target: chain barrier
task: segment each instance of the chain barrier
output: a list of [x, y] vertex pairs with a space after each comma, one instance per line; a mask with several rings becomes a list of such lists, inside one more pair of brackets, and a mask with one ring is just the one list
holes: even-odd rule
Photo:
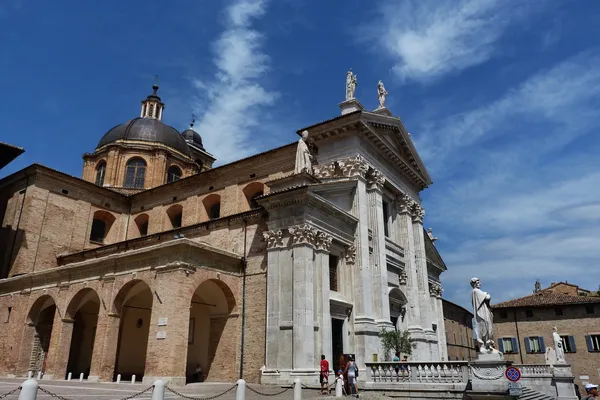
[[[74, 400], [74, 399], [59, 395], [41, 387], [38, 387], [38, 391], [39, 390], [44, 393], [49, 395], [54, 398], [56, 398], [60, 400]], [[154, 386], [152, 385], [144, 390], [134, 394], [121, 399], [119, 400], [127, 400], [135, 398], [152, 390]]]
[[170, 392], [180, 397], [190, 400], [210, 400], [218, 398], [228, 393], [238, 386], [237, 383], [225, 391], [219, 394], [213, 396], [207, 397], [198, 397], [188, 396], [176, 391], [168, 386], [169, 385], [165, 386], [165, 389]]
[[21, 389], [21, 387], [19, 387], [17, 388], [12, 390], [4, 394], [0, 395], [0, 399], [2, 399], [13, 394]]
[[294, 388], [295, 384], [292, 384], [292, 385], [286, 388], [279, 392], [273, 393], [266, 393], [260, 392], [252, 388], [248, 385], [246, 385], [247, 389], [248, 389], [256, 394], [263, 396], [270, 397], [280, 395], [288, 391], [293, 388]]

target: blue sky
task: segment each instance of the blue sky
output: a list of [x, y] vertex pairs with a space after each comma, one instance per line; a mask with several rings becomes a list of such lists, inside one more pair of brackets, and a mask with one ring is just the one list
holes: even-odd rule
[[26, 148], [26, 152], [1, 172], [2, 177], [36, 161], [77, 176], [81, 174], [83, 152], [92, 152], [101, 136], [111, 127], [138, 115], [141, 100], [150, 93], [154, 75], [160, 75], [160, 94], [167, 105], [163, 120], [181, 130], [187, 126], [193, 111], [206, 146], [222, 163], [298, 139], [294, 130], [339, 115], [337, 105], [344, 97], [345, 72], [351, 67], [358, 75], [357, 97], [369, 110], [377, 107], [376, 84], [382, 78], [389, 93], [387, 105], [406, 124], [435, 182], [422, 194], [426, 211], [425, 227], [433, 227], [439, 249], [450, 270], [443, 275], [446, 298], [467, 306], [470, 277], [478, 276], [497, 302], [530, 293], [537, 278], [544, 286], [562, 279], [596, 291], [600, 282], [600, 112], [600, 3], [592, 0], [569, 1], [465, 0], [433, 1], [428, 0], [336, 1], [247, 0], [227, 1], [120, 1], [86, 2], [67, 0], [57, 3], [26, 0], [3, 0], [0, 4], [0, 140]]

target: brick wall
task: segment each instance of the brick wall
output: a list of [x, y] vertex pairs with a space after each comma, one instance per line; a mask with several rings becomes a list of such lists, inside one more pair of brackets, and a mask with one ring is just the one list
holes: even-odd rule
[[476, 352], [474, 345], [472, 326], [472, 313], [465, 309], [455, 304], [443, 299], [442, 303], [443, 305], [444, 323], [448, 353], [448, 360], [471, 360], [475, 358]]

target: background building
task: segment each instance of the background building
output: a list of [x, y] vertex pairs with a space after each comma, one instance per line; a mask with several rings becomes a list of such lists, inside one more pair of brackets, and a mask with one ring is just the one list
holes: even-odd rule
[[472, 360], [476, 358], [476, 349], [474, 344], [472, 324], [473, 314], [469, 311], [462, 307], [445, 299], [442, 300], [444, 317], [444, 322], [449, 361], [456, 360]]
[[505, 354], [505, 358], [520, 364], [546, 364], [545, 353], [548, 346], [554, 348], [552, 333], [555, 326], [563, 340], [566, 361], [570, 364], [577, 383], [581, 389], [587, 381], [597, 383], [600, 379], [600, 296], [595, 296], [593, 292], [565, 282], [551, 284], [548, 288], [542, 289], [538, 282], [532, 295], [504, 302], [493, 306], [495, 336], [498, 340], [499, 350]]

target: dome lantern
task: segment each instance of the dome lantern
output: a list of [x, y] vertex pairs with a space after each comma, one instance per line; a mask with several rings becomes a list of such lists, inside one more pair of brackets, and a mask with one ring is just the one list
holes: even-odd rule
[[161, 120], [163, 113], [165, 105], [157, 94], [159, 88], [158, 83], [158, 76], [155, 77], [155, 82], [152, 87], [153, 93], [146, 98], [146, 99], [142, 101], [141, 113], [140, 118], [151, 118]]

